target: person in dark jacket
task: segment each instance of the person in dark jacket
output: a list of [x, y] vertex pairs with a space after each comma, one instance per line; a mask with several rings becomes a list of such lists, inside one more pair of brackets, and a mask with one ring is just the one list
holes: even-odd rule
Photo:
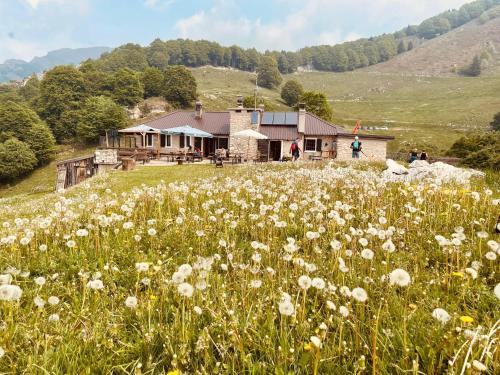
[[422, 151], [420, 155], [420, 160], [427, 161], [428, 157], [427, 153], [424, 151]]
[[355, 159], [359, 159], [360, 157], [360, 152], [362, 152], [362, 144], [359, 140], [359, 136], [355, 136], [355, 138], [354, 142], [352, 142], [350, 147], [352, 150], [352, 158]]
[[418, 159], [418, 153], [417, 149], [414, 149], [414, 150], [410, 152], [408, 161], [410, 162], [408, 163], [411, 163], [416, 160]]

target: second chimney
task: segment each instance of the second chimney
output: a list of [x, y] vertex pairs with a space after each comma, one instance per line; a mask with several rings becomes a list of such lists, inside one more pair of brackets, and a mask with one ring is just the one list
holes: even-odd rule
[[195, 105], [195, 118], [197, 119], [201, 119], [202, 117], [202, 110], [203, 112], [202, 103], [201, 101], [197, 101]]
[[298, 121], [298, 125], [297, 129], [299, 133], [305, 133], [305, 121], [306, 113], [305, 104], [303, 103], [299, 103]]

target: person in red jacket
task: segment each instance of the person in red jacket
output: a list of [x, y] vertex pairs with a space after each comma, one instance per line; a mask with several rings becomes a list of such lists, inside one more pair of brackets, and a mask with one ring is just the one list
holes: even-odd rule
[[299, 146], [299, 140], [298, 138], [294, 141], [293, 141], [290, 147], [290, 152], [292, 155], [292, 160], [295, 161], [300, 157], [300, 154], [301, 150]]

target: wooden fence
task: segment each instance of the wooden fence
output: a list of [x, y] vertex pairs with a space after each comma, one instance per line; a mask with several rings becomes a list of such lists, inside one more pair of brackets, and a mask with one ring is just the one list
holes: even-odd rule
[[67, 160], [57, 163], [57, 172], [56, 191], [73, 186], [96, 174], [97, 168], [94, 159], [94, 155], [91, 155]]

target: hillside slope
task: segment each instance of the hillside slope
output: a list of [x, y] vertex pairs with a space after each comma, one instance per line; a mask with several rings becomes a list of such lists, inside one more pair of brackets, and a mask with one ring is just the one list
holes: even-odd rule
[[[492, 57], [489, 61], [489, 65], [500, 66], [500, 17], [488, 21], [482, 24], [478, 19], [472, 21], [443, 35], [427, 41], [410, 51], [399, 55], [386, 62], [371, 66], [363, 70], [372, 72], [418, 74], [431, 75], [447, 75], [454, 74], [462, 68], [470, 64], [475, 55], [480, 54], [484, 51], [489, 51]], [[496, 8], [500, 11], [500, 7]]]
[[79, 63], [88, 59], [93, 59], [97, 58], [102, 54], [111, 50], [109, 47], [90, 47], [88, 48], [78, 48], [76, 49], [66, 48], [48, 52], [47, 55], [40, 57], [35, 57], [29, 62], [13, 59], [5, 61], [3, 64], [0, 64], [0, 83], [12, 80], [21, 80], [29, 76], [34, 73], [40, 73], [57, 65], [79, 64]]
[[[424, 146], [434, 153], [444, 153], [457, 138], [472, 131], [486, 129], [494, 114], [500, 111], [499, 89], [500, 85], [500, 74], [492, 74], [474, 78], [456, 76], [429, 77], [425, 78], [397, 73], [378, 73], [362, 71], [341, 73], [321, 72], [296, 73], [284, 76], [284, 81], [294, 78], [301, 82], [306, 90], [323, 91], [327, 96], [333, 109], [335, 123], [351, 129], [359, 118], [364, 125], [389, 126], [389, 134], [397, 136], [396, 141], [391, 143], [391, 152], [401, 148], [406, 149], [408, 144], [416, 144]], [[205, 67], [192, 70], [197, 80], [199, 96], [207, 110], [224, 110], [233, 105], [237, 94], [253, 96], [255, 74], [229, 69]], [[280, 98], [279, 90], [260, 89], [258, 94], [271, 101], [280, 110], [286, 110], [286, 106]]]

